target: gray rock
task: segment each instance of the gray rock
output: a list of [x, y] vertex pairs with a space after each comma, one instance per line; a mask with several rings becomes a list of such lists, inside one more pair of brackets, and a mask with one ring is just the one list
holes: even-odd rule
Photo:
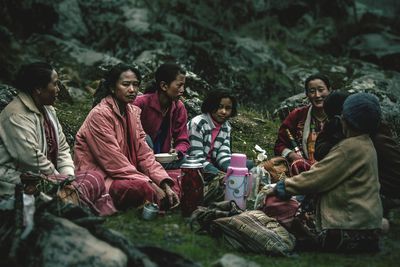
[[119, 267], [117, 266], [125, 267], [127, 264], [127, 256], [120, 250], [96, 238], [85, 229], [77, 225], [66, 219], [51, 216], [48, 221], [52, 225], [42, 225], [44, 228], [39, 242], [40, 244], [40, 248], [38, 258], [40, 258], [44, 267], [67, 266], [94, 266], [98, 267], [101, 266], [108, 267], [112, 266]]
[[202, 100], [196, 97], [189, 99], [185, 99], [184, 102], [186, 108], [188, 112], [188, 120], [200, 114], [201, 114], [201, 108]]
[[7, 104], [17, 95], [17, 90], [13, 87], [5, 84], [1, 84], [0, 82], [0, 112], [4, 109]]
[[25, 53], [30, 55], [31, 58], [50, 58], [57, 64], [55, 67], [61, 66], [66, 69], [71, 69], [75, 74], [72, 78], [73, 84], [81, 85], [82, 80], [93, 78], [99, 79], [101, 71], [97, 66], [104, 65], [113, 65], [122, 61], [105, 53], [97, 52], [81, 43], [77, 40], [66, 40], [50, 35], [43, 35], [33, 34], [27, 41], [29, 45], [28, 49], [26, 49]]
[[126, 27], [130, 29], [134, 32], [143, 34], [148, 33], [150, 28], [150, 24], [148, 20], [148, 13], [147, 9], [143, 8], [128, 8], [124, 5], [121, 9], [126, 19], [125, 23], [124, 23]]
[[400, 37], [397, 36], [388, 32], [381, 32], [379, 33], [369, 33], [357, 36], [351, 39], [349, 42], [350, 51], [352, 55], [368, 61], [371, 61], [384, 66], [391, 69], [400, 70]]
[[247, 261], [247, 260], [243, 258], [233, 254], [227, 253], [228, 254], [224, 254], [222, 258], [221, 258], [210, 266], [217, 267], [260, 267], [260, 265], [252, 261]]
[[55, 11], [56, 11], [59, 16], [58, 22], [54, 26], [54, 30], [61, 34], [65, 39], [72, 38], [85, 38], [89, 33], [87, 28], [82, 18], [82, 13], [79, 5], [78, 0], [63, 0], [59, 4], [55, 4], [58, 1], [44, 1], [48, 4], [54, 4]]

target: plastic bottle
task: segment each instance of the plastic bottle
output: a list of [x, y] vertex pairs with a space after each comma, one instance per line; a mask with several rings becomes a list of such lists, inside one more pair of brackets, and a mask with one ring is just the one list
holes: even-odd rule
[[225, 192], [225, 200], [234, 200], [239, 207], [243, 210], [247, 209], [246, 208], [246, 201], [249, 195], [251, 188], [251, 176], [246, 166], [246, 155], [242, 154], [235, 153], [231, 155], [231, 160], [230, 165], [227, 170], [227, 173], [225, 177], [225, 185], [226, 183]]

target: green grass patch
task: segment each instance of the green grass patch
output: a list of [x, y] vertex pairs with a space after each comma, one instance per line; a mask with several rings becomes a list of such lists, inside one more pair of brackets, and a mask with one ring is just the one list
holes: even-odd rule
[[234, 251], [222, 240], [207, 235], [197, 234], [190, 229], [187, 219], [182, 217], [179, 211], [172, 211], [151, 221], [142, 220], [140, 210], [132, 209], [123, 213], [107, 218], [105, 225], [110, 228], [121, 232], [136, 245], [146, 245], [157, 246], [180, 254], [192, 260], [200, 263], [204, 266], [210, 266], [226, 253], [233, 253], [250, 261], [256, 262], [262, 266], [271, 266], [284, 267], [297, 266], [301, 267], [312, 266], [335, 266], [340, 267], [344, 266], [353, 267], [359, 266], [362, 267], [367, 266], [382, 267], [395, 266], [395, 263], [400, 261], [400, 254], [398, 253], [400, 246], [400, 210], [393, 211], [391, 214], [392, 225], [389, 234], [383, 237], [382, 242], [382, 251], [376, 254], [344, 254], [312, 252], [302, 252], [296, 253], [291, 257], [282, 257]]

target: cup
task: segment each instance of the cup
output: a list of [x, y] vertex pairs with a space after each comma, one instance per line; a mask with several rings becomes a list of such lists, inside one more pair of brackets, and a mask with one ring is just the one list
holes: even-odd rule
[[144, 220], [153, 220], [157, 215], [159, 211], [159, 208], [157, 204], [153, 203], [148, 203], [144, 205], [142, 216]]

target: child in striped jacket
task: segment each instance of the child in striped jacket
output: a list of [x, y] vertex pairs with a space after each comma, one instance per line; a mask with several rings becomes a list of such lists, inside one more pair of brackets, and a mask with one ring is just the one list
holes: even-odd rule
[[236, 116], [237, 112], [237, 102], [235, 98], [232, 94], [225, 90], [216, 90], [210, 92], [206, 97], [202, 104], [201, 111], [203, 113], [195, 117], [188, 122], [189, 139], [191, 146], [188, 154], [196, 157], [201, 160], [206, 173], [217, 174], [219, 170], [226, 172], [227, 169], [230, 163], [231, 153], [231, 130], [232, 128], [229, 122], [229, 118]]

